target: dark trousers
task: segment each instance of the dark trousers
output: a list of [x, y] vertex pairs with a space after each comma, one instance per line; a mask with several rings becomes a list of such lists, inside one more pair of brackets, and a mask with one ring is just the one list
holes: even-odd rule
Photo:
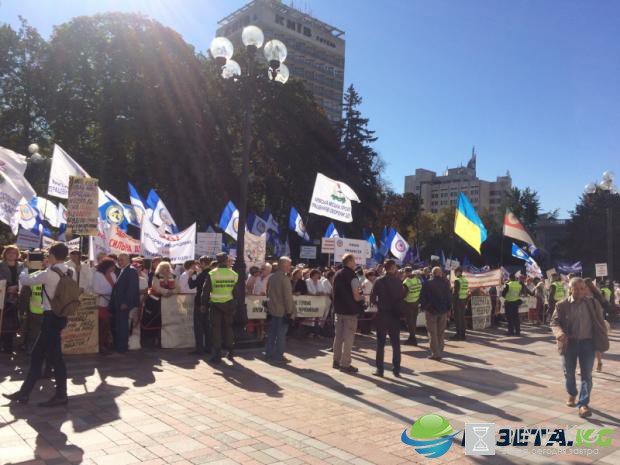
[[456, 335], [459, 336], [465, 337], [466, 333], [466, 329], [465, 314], [467, 299], [462, 299], [456, 298], [454, 304], [454, 316], [456, 331]]
[[129, 312], [126, 310], [122, 310], [119, 308], [117, 308], [114, 313], [114, 339], [115, 347], [116, 351], [120, 353], [124, 353], [128, 351], [129, 323]]
[[392, 361], [393, 371], [400, 371], [401, 358], [400, 345], [400, 321], [398, 317], [386, 314], [378, 313], [376, 318], [377, 332], [376, 368], [379, 372], [383, 372], [384, 368], [384, 350], [386, 342], [386, 336], [389, 335], [393, 353]]
[[56, 316], [50, 311], [45, 311], [40, 332], [32, 352], [30, 367], [26, 379], [22, 385], [20, 392], [28, 397], [41, 375], [43, 364], [47, 358], [53, 368], [56, 385], [56, 397], [66, 397], [67, 393], [67, 377], [66, 368], [62, 353], [61, 342], [61, 332], [65, 327], [67, 322], [67, 318], [60, 318]]
[[404, 315], [408, 331], [409, 331], [409, 340], [416, 340], [416, 333], [417, 319], [419, 311], [419, 302], [403, 302], [402, 305]]
[[519, 318], [518, 311], [520, 305], [520, 301], [516, 301], [514, 302], [505, 302], [505, 309], [506, 317], [508, 325], [508, 334], [520, 336], [520, 322]]
[[212, 335], [214, 353], [217, 357], [219, 355], [223, 345], [228, 351], [232, 351], [234, 343], [233, 326], [235, 307], [233, 301], [223, 303], [211, 303], [211, 312]]
[[201, 311], [200, 303], [195, 303], [194, 312], [194, 324], [195, 346], [196, 351], [203, 353], [210, 348], [210, 339], [209, 316], [208, 310]]

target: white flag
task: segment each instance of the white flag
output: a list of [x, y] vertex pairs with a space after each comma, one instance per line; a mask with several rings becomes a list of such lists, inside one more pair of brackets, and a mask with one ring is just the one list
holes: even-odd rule
[[27, 202], [33, 198], [36, 194], [33, 188], [23, 175], [27, 166], [25, 157], [5, 148], [0, 148], [0, 221], [10, 226], [14, 234], [17, 234], [20, 215], [18, 210], [18, 206], [22, 198]]
[[188, 260], [193, 260], [195, 256], [196, 228], [196, 223], [185, 230], [175, 234], [160, 234], [156, 226], [145, 215], [141, 225], [141, 243], [142, 255], [146, 258], [152, 258], [156, 256], [160, 256], [170, 258], [172, 264], [183, 263]]
[[343, 222], [353, 222], [351, 201], [360, 202], [358, 196], [349, 186], [342, 182], [331, 179], [318, 172], [310, 204], [309, 213], [313, 213], [318, 215], [325, 216]]
[[69, 177], [73, 176], [90, 177], [88, 173], [60, 147], [55, 144], [54, 149], [48, 185], [48, 195], [64, 199], [68, 198]]
[[392, 239], [390, 247], [390, 251], [398, 260], [402, 261], [405, 257], [409, 248], [408, 244], [401, 235], [396, 231]]

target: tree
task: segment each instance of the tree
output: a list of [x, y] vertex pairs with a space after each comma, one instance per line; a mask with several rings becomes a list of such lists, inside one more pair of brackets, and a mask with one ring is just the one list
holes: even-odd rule
[[41, 109], [42, 98], [45, 93], [45, 80], [42, 71], [42, 60], [46, 51], [47, 44], [34, 28], [30, 26], [24, 18], [20, 17], [21, 27], [17, 32], [8, 25], [0, 25], [0, 146], [11, 147], [18, 152], [25, 153], [28, 145], [35, 141], [44, 145], [48, 136], [48, 128]]
[[388, 228], [392, 227], [399, 231], [411, 244], [415, 239], [418, 222], [418, 217], [421, 207], [421, 201], [420, 197], [412, 193], [398, 194], [390, 190], [384, 194], [383, 205], [378, 216], [376, 229], [380, 230], [385, 224]]
[[504, 195], [502, 202], [500, 211], [504, 212], [506, 209], [510, 209], [528, 230], [533, 233], [539, 218], [540, 210], [540, 199], [536, 191], [527, 187], [522, 190], [517, 187], [514, 187]]

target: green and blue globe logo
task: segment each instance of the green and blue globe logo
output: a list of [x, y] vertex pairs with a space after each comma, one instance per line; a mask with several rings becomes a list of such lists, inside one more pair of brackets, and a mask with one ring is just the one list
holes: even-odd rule
[[403, 443], [413, 446], [418, 453], [429, 458], [436, 458], [443, 455], [448, 451], [452, 444], [452, 440], [459, 432], [454, 433], [453, 429], [447, 420], [440, 416], [435, 414], [421, 416], [412, 426], [408, 436], [406, 428], [400, 437]]

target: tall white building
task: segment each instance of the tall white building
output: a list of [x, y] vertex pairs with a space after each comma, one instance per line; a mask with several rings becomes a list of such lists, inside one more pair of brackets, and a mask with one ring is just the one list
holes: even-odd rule
[[237, 48], [241, 43], [241, 32], [244, 27], [251, 24], [259, 27], [264, 31], [265, 41], [272, 39], [282, 40], [289, 51], [285, 63], [288, 67], [291, 75], [303, 80], [314, 95], [316, 101], [324, 110], [328, 118], [335, 123], [340, 122], [342, 115], [342, 108], [344, 77], [345, 49], [344, 31], [321, 21], [297, 9], [283, 4], [281, 0], [254, 0], [227, 16], [218, 22], [217, 35], [229, 38]]
[[415, 174], [405, 177], [405, 193], [414, 193], [421, 197], [423, 210], [435, 212], [447, 207], [456, 206], [459, 192], [464, 193], [477, 210], [487, 210], [491, 213], [498, 213], [503, 194], [512, 188], [512, 180], [509, 173], [504, 176], [498, 176], [495, 181], [487, 181], [479, 179], [476, 174], [476, 153], [473, 149], [471, 158], [465, 167], [450, 168], [442, 175], [438, 176], [436, 172], [420, 168], [416, 169]]

